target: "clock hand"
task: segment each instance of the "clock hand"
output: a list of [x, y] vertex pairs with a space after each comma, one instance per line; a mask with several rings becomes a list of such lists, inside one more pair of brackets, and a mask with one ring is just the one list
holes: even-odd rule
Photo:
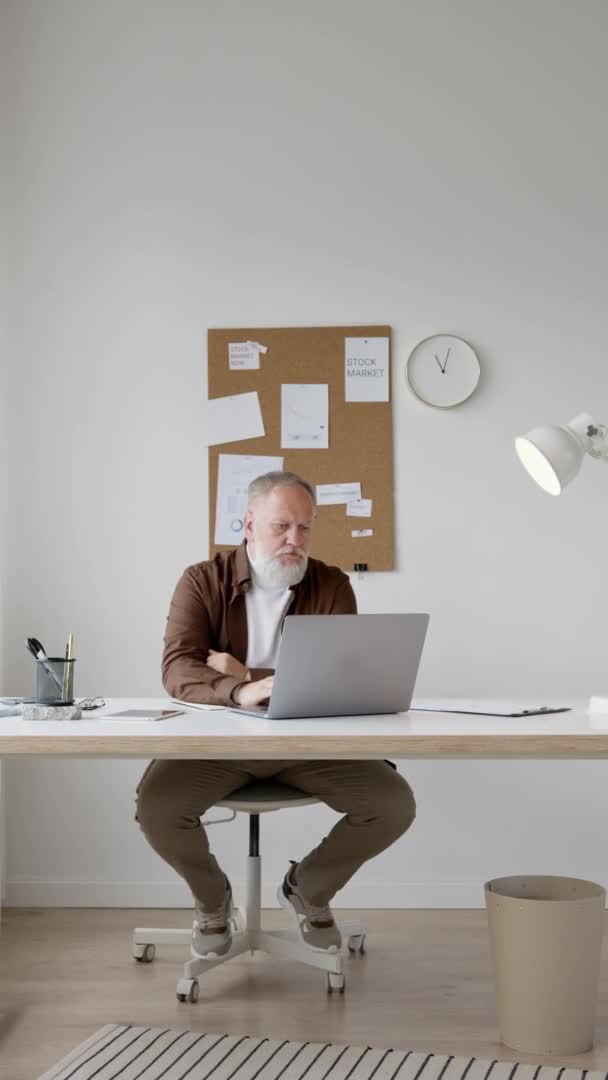
[[446, 355], [443, 367], [442, 368], [442, 373], [445, 373], [445, 371], [447, 364], [448, 358], [451, 350], [451, 346], [449, 346]]
[[444, 369], [442, 366], [437, 354], [434, 354], [436, 360], [439, 366], [442, 373], [444, 373]]

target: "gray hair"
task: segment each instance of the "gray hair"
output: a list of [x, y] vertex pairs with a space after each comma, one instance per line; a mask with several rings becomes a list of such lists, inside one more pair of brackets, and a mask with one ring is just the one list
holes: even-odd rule
[[274, 471], [262, 475], [256, 478], [248, 485], [248, 508], [257, 497], [268, 495], [275, 487], [300, 487], [304, 489], [312, 500], [314, 507], [316, 503], [314, 489], [308, 482], [295, 473], [283, 471]]

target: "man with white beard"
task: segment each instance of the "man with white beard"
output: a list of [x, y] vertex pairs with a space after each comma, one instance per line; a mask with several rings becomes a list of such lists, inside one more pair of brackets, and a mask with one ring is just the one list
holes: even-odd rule
[[[230, 949], [232, 932], [232, 896], [230, 883], [212, 854], [199, 818], [219, 800], [256, 779], [274, 779], [317, 797], [343, 816], [316, 848], [291, 865], [278, 889], [278, 900], [294, 917], [303, 941], [321, 949], [340, 945], [340, 936], [329, 903], [362, 864], [385, 849], [407, 830], [415, 818], [415, 798], [405, 779], [387, 761], [165, 760], [150, 763], [138, 787], [137, 819], [150, 845], [187, 881], [195, 900], [192, 955], [223, 954]], [[162, 665], [164, 687], [172, 697], [198, 703], [255, 706], [269, 699], [283, 620], [287, 614], [356, 614], [356, 601], [349, 579], [341, 570], [309, 557], [315, 513], [315, 497], [311, 485], [294, 473], [274, 472], [255, 479], [249, 488], [243, 545], [186, 569], [177, 585], [168, 616]]]

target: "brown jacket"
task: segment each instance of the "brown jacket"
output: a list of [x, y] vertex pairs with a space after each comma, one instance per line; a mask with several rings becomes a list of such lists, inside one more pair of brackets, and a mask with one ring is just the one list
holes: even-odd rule
[[[162, 662], [163, 685], [170, 695], [182, 700], [209, 704], [230, 705], [230, 692], [241, 680], [217, 672], [206, 664], [208, 649], [230, 653], [244, 664], [247, 656], [247, 623], [245, 594], [252, 586], [251, 571], [244, 543], [232, 551], [218, 553], [214, 559], [196, 564], [187, 568], [178, 583], [173, 596], [167, 621]], [[294, 597], [286, 614], [356, 614], [356, 600], [347, 575], [337, 568], [328, 566], [319, 560], [309, 559], [306, 573], [302, 581], [292, 589]], [[252, 679], [256, 680], [272, 674], [271, 670], [251, 669]]]

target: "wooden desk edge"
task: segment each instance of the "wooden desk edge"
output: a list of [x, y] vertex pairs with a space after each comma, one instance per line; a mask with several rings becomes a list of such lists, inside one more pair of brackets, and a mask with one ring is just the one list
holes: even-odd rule
[[180, 736], [173, 738], [149, 736], [94, 737], [89, 735], [43, 736], [0, 736], [0, 758], [21, 757], [142, 758], [283, 759], [382, 759], [388, 757], [414, 759], [423, 758], [555, 758], [580, 759], [608, 757], [608, 731], [588, 734], [524, 735], [492, 735], [366, 736], [352, 737], [346, 750], [344, 736], [305, 737], [301, 736], [262, 737]]

